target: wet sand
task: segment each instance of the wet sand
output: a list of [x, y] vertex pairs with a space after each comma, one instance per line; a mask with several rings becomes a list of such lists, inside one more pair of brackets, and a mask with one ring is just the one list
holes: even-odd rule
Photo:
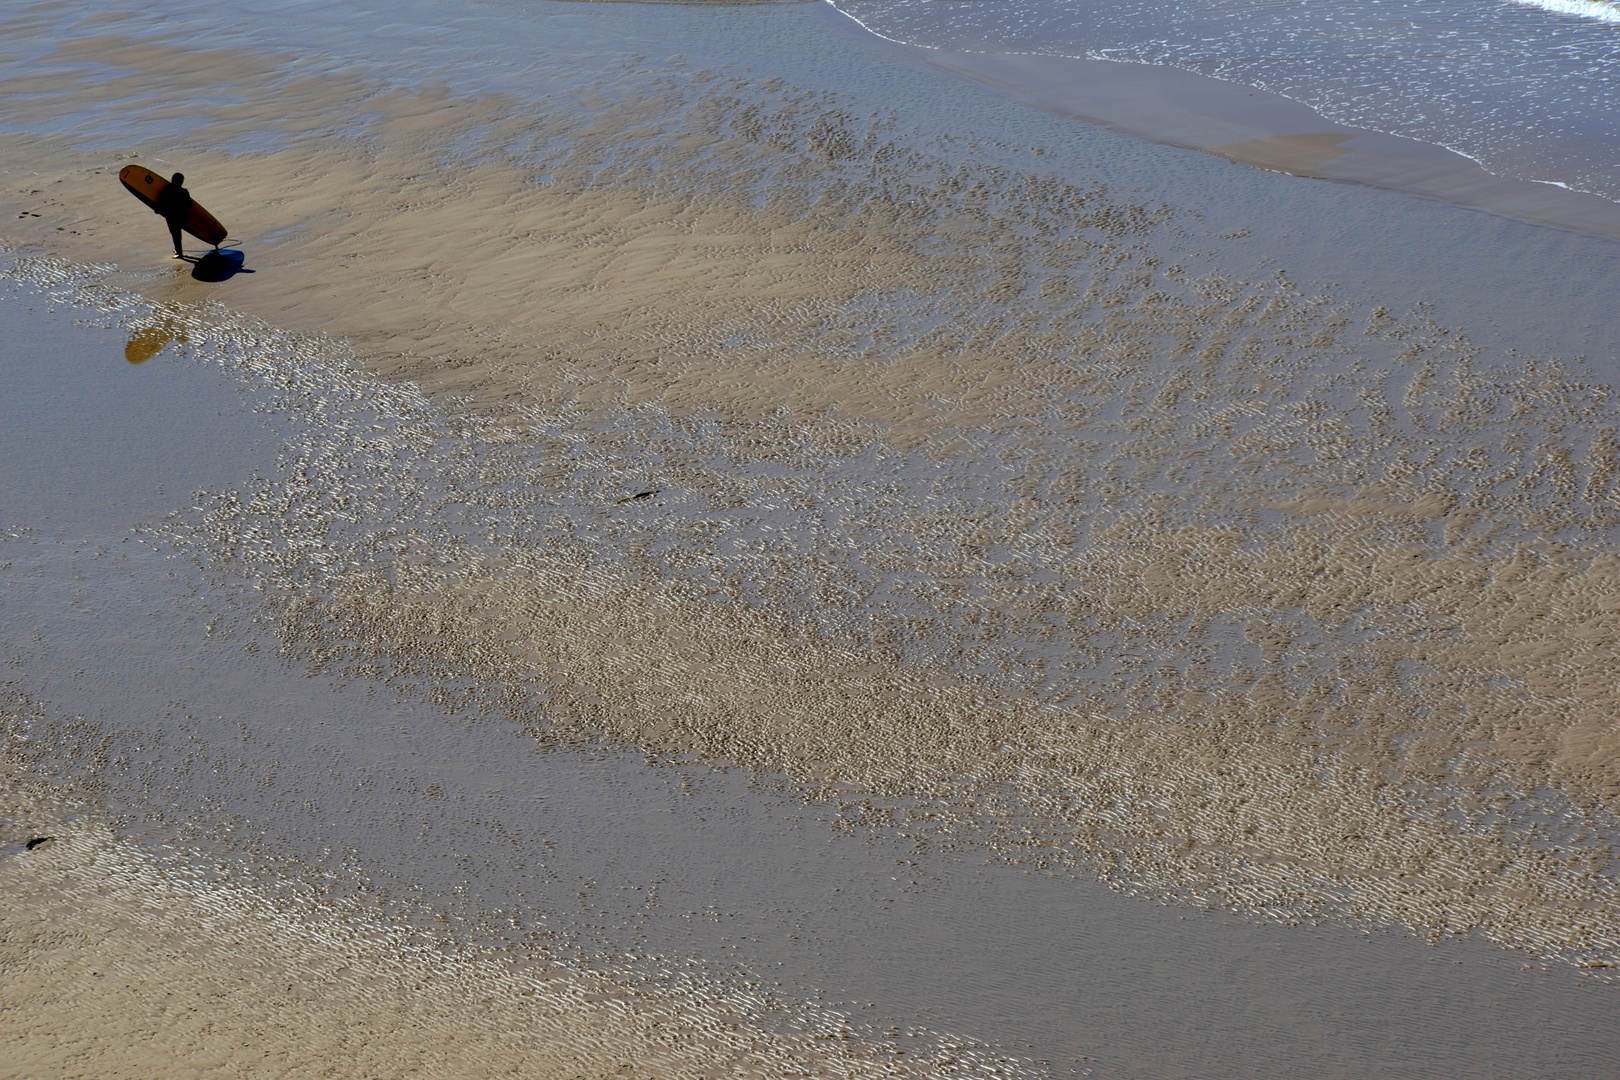
[[[256, 54], [95, 35], [63, 43], [55, 65], [0, 86], [20, 114], [141, 118], [151, 107], [129, 89], [156, 78], [198, 94], [228, 69], [244, 102], [200, 102], [187, 142], [86, 149], [86, 134], [6, 134], [9, 237], [21, 244], [8, 272], [120, 327], [126, 362], [179, 346], [264, 384], [263, 415], [295, 419], [272, 463], [166, 509], [141, 535], [195, 565], [205, 607], [236, 595], [292, 670], [370, 684], [556, 753], [603, 743], [698, 768], [743, 767], [857, 836], [889, 837], [1097, 887], [1283, 925], [1392, 928], [1438, 941], [1468, 935], [1602, 975], [1620, 952], [1612, 871], [1620, 737], [1613, 725], [1614, 356], [1554, 350], [1609, 340], [1606, 309], [1582, 305], [1613, 281], [1613, 246], [1418, 199], [1255, 173], [1012, 107], [913, 65], [889, 71], [967, 116], [962, 145], [925, 138], [840, 92], [688, 70], [615, 72], [573, 104], [540, 111], [508, 97], [389, 85], [361, 68], [316, 76]], [[208, 284], [149, 258], [160, 225], [112, 180], [121, 161], [176, 160], [221, 218], [252, 221], [246, 274]], [[76, 666], [20, 643], [33, 686], [66, 704]], [[170, 778], [120, 797], [184, 806], [207, 781]], [[1435, 301], [1408, 286], [1446, 258], [1468, 266]], [[359, 841], [351, 888], [408, 844]], [[1388, 266], [1370, 221], [1427, 241]], [[309, 854], [294, 828], [275, 851], [295, 880]], [[472, 925], [487, 924], [509, 880], [486, 866], [487, 893]], [[1604, 984], [1570, 981], [1552, 1013], [1585, 1016], [1572, 1001]], [[1541, 1044], [1551, 1059], [1590, 1034], [1579, 1022]], [[359, 117], [351, 135], [299, 136], [336, 116]], [[444, 885], [420, 895], [425, 909], [466, 910]], [[47, 912], [62, 886], [43, 876], [25, 886]], [[343, 813], [341, 777], [309, 813]], [[1309, 152], [1324, 160], [1337, 135], [1304, 129]], [[591, 932], [606, 950], [628, 924], [611, 918]], [[279, 130], [283, 149], [225, 151]], [[85, 857], [128, 841], [89, 830]], [[1526, 313], [1487, 319], [1510, 289]], [[748, 25], [801, 29], [780, 10]], [[1143, 1076], [1179, 1068], [1162, 1055], [1139, 1065]], [[1601, 1076], [1602, 1043], [1575, 1056]], [[388, 798], [402, 814], [427, 785]], [[1373, 1054], [1344, 1075], [1390, 1067]], [[1501, 240], [1518, 259], [1483, 258]]]
[[[695, 1077], [728, 1074], [844, 1076], [971, 1075], [972, 1050], [948, 1045], [913, 1063], [898, 1059], [889, 1045], [852, 1043], [850, 1027], [830, 1019], [817, 1030], [760, 1028], [771, 1002], [760, 994], [638, 992], [627, 976], [564, 966], [517, 971], [498, 957], [449, 956], [430, 941], [384, 926], [314, 910], [302, 918], [250, 891], [187, 884], [139, 849], [91, 826], [7, 859], [3, 880], [9, 903], [0, 921], [0, 963], [5, 965], [7, 1076], [77, 1076], [140, 1073], [201, 1077], [227, 1070], [255, 1075], [344, 1077], [386, 1074], [593, 1077]], [[29, 812], [12, 799], [8, 813]]]
[[[1466, 1059], [1474, 1076], [1556, 1059], [1602, 1074], [1609, 992], [1562, 966], [1544, 970], [1471, 941], [1431, 945], [1399, 935], [1258, 925], [1115, 894], [1095, 884], [990, 862], [972, 829], [937, 833], [915, 814], [851, 790], [817, 801], [777, 777], [586, 747], [537, 746], [530, 732], [463, 709], [454, 717], [369, 675], [276, 655], [284, 639], [252, 590], [174, 556], [159, 530], [83, 522], [8, 538], [0, 574], [1, 646], [17, 672], [5, 721], [29, 736], [7, 784], [4, 874], [18, 1039], [37, 1075], [68, 1074], [67, 1059], [171, 1071], [224, 1059], [251, 1070], [339, 1068], [325, 1045], [357, 1046], [374, 1068], [439, 1068], [449, 1053], [466, 1069], [609, 1070], [670, 1055], [646, 1015], [701, 1032], [719, 1016], [745, 1017], [776, 1060], [803, 1052], [779, 1028], [809, 1025], [892, 1047], [890, 1024], [933, 1076], [942, 1039], [962, 1061], [1005, 1058], [1008, 1043], [1066, 1073], [1153, 1077], [1195, 1071], [1291, 1076], [1306, 1062], [1319, 1075], [1449, 1075]], [[31, 344], [22, 310], [7, 320], [7, 353], [31, 361], [33, 386], [71, 380], [83, 401], [102, 400], [99, 431], [185, 429], [194, 461], [243, 447], [198, 422], [227, 407], [231, 423], [265, 432], [264, 455], [319, 431], [322, 423], [277, 409], [261, 354], [242, 353], [243, 396], [221, 395], [233, 370], [163, 352], [132, 369], [123, 352], [144, 330], [69, 326], [72, 309], [35, 313], [40, 334]], [[127, 487], [144, 493], [128, 519], [159, 522], [174, 512], [158, 487], [133, 481], [173, 466], [161, 456], [118, 458]], [[126, 389], [110, 402], [96, 392], [138, 372], [190, 390], [165, 396], [167, 412]], [[35, 421], [46, 428], [83, 419], [76, 402], [34, 394]], [[713, 1045], [660, 1067], [662, 1073], [729, 1059]], [[510, 1029], [556, 1031], [542, 1043], [513, 1042]], [[233, 467], [243, 476], [270, 465], [249, 452]], [[849, 1066], [792, 1058], [817, 1075]], [[44, 834], [57, 839], [30, 852], [21, 843]], [[33, 488], [73, 508], [72, 493]], [[48, 519], [50, 505], [13, 498]], [[630, 1013], [596, 1006], [623, 997]]]
[[[568, 807], [589, 797], [602, 754], [543, 757], [522, 732], [496, 727], [479, 737], [446, 728], [443, 712], [396, 701], [383, 685], [323, 685], [282, 661], [251, 600], [210, 583], [155, 532], [203, 487], [226, 487], [274, 468], [288, 431], [249, 372], [183, 358], [185, 331], [148, 356], [127, 347], [152, 335], [85, 327], [41, 294], [0, 295], [5, 427], [27, 447], [0, 487], [7, 513], [0, 541], [0, 630], [11, 670], [0, 706], [0, 892], [0, 1009], [7, 1018], [5, 1076], [67, 1076], [139, 1073], [352, 1076], [406, 1070], [448, 1075], [624, 1076], [793, 1075], [1021, 1075], [1019, 1063], [972, 1040], [917, 1029], [896, 1042], [859, 1019], [786, 996], [734, 966], [697, 964], [624, 938], [634, 916], [593, 930], [594, 912], [570, 915], [561, 887], [590, 889], [615, 863], [585, 847], [557, 858], [558, 832], [537, 789]], [[536, 836], [535, 848], [505, 866], [492, 861], [469, 898], [465, 859], [513, 854], [487, 819], [454, 808], [432, 821], [401, 823], [401, 805], [447, 798], [455, 808], [469, 783], [484, 799], [509, 783], [516, 803], [496, 809], [506, 829]], [[375, 783], [377, 769], [412, 788], [404, 804], [397, 789], [356, 829], [354, 793]], [[490, 765], [515, 749], [527, 765], [502, 778]], [[334, 742], [354, 753], [335, 771]], [[373, 730], [403, 723], [395, 740]]]

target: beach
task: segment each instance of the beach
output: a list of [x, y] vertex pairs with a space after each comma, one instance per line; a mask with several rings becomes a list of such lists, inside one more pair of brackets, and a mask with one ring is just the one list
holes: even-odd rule
[[[1168, 67], [955, 50], [884, 40], [825, 4], [488, 6], [464, 13], [277, 4], [244, 16], [177, 1], [160, 13], [54, 4], [6, 17], [0, 200], [6, 471], [0, 478], [0, 649], [5, 656], [3, 1012], [9, 1077], [236, 1071], [251, 1075], [1604, 1076], [1612, 1072], [1620, 749], [1613, 656], [1620, 585], [1615, 202], [1503, 174], [1434, 144], [1328, 120], [1298, 102]], [[245, 258], [223, 281], [165, 260], [163, 225], [115, 179], [123, 164], [184, 173]]]

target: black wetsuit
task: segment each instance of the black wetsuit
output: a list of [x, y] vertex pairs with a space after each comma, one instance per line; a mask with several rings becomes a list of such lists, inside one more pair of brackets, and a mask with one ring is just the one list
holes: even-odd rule
[[192, 204], [192, 200], [187, 189], [180, 184], [171, 182], [158, 197], [154, 211], [165, 218], [174, 244], [176, 256], [183, 255], [181, 236], [181, 230]]

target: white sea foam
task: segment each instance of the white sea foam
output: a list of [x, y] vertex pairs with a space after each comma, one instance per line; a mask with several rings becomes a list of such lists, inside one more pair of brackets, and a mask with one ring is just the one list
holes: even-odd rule
[[1570, 15], [1613, 23], [1620, 23], [1620, 5], [1599, 0], [1512, 0], [1522, 6], [1533, 7], [1560, 14]]

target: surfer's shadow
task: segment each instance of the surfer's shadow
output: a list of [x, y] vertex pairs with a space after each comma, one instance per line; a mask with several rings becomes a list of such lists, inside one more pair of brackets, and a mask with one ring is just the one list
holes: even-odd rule
[[238, 274], [250, 274], [256, 272], [245, 267], [245, 255], [242, 251], [233, 249], [217, 249], [195, 259], [188, 259], [192, 264], [191, 276], [196, 280], [213, 283], [226, 281]]

